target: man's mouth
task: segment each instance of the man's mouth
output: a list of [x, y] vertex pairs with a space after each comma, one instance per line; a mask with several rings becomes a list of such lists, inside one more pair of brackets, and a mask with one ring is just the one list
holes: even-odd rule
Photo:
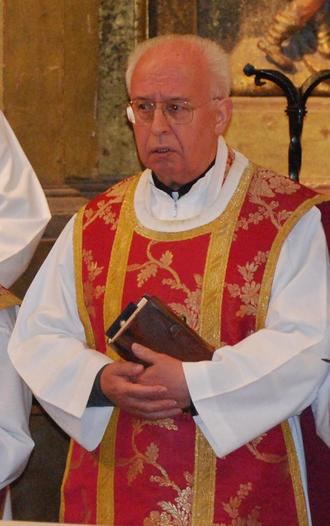
[[165, 154], [171, 151], [170, 148], [166, 147], [160, 147], [153, 149], [153, 153], [161, 154]]

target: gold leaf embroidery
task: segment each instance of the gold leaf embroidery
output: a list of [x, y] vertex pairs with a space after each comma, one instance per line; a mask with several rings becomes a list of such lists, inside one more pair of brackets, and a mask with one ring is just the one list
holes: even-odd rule
[[142, 287], [145, 282], [149, 280], [149, 278], [157, 276], [156, 275], [158, 270], [157, 265], [153, 264], [151, 264], [141, 269], [137, 277], [138, 287]]
[[102, 271], [103, 270], [103, 266], [98, 266], [97, 261], [96, 263], [93, 259], [92, 251], [90, 250], [85, 250], [84, 248], [83, 253], [83, 259], [87, 267], [89, 281], [93, 281]]
[[127, 477], [128, 481], [128, 485], [131, 485], [138, 475], [142, 473], [144, 469], [144, 464], [143, 459], [139, 458], [136, 458], [130, 465], [128, 469], [128, 473]]
[[290, 194], [294, 193], [299, 189], [299, 185], [295, 182], [286, 177], [280, 176], [269, 170], [259, 168], [251, 182], [249, 190], [249, 201], [259, 207], [255, 212], [249, 214], [247, 218], [242, 217], [238, 222], [236, 230], [241, 229], [248, 230], [250, 224], [257, 224], [265, 219], [269, 219], [278, 230], [291, 214], [286, 210], [278, 210], [279, 206], [279, 202], [271, 198], [276, 198], [276, 194]]
[[156, 511], [152, 511], [148, 517], [144, 519], [143, 526], [189, 526], [191, 523], [192, 495], [192, 490], [189, 486], [184, 489], [178, 491], [178, 495], [174, 500], [175, 504], [170, 502], [162, 501], [158, 503], [163, 512]]
[[256, 315], [259, 298], [260, 288], [260, 283], [255, 282], [254, 275], [260, 265], [266, 261], [268, 256], [268, 252], [263, 252], [259, 251], [252, 262], [247, 262], [244, 266], [238, 265], [237, 268], [245, 283], [241, 287], [238, 283], [230, 284], [225, 284], [231, 297], [235, 298], [239, 297], [242, 302], [235, 316], [242, 317], [252, 315]]
[[272, 453], [268, 453], [259, 451], [258, 446], [260, 445], [267, 433], [264, 433], [255, 439], [246, 444], [247, 449], [255, 456], [255, 458], [264, 462], [267, 463], [275, 464], [287, 461], [287, 455], [279, 455]]
[[[269, 176], [269, 184], [270, 186], [276, 193], [287, 194], [289, 195], [295, 193], [299, 188], [299, 184], [286, 177], [281, 176], [277, 174], [276, 174]], [[268, 173], [273, 173], [269, 171], [268, 171]]]
[[86, 209], [84, 214], [85, 218], [83, 229], [85, 229], [93, 222], [97, 219], [102, 219], [105, 224], [111, 225], [111, 230], [113, 230], [117, 227], [118, 219], [114, 213], [112, 208], [114, 204], [120, 204], [123, 200], [125, 193], [130, 182], [129, 180], [124, 180], [110, 188], [104, 195], [110, 199], [101, 200], [97, 202], [96, 210], [92, 210], [91, 208]]
[[159, 450], [158, 446], [155, 445], [157, 444], [151, 443], [147, 448], [145, 454], [146, 457], [150, 463], [156, 463], [158, 459]]
[[142, 263], [135, 263], [128, 266], [128, 272], [137, 272], [137, 285], [140, 289], [149, 279], [156, 277], [159, 269], [165, 270], [171, 276], [162, 280], [162, 284], [168, 286], [170, 289], [182, 291], [186, 297], [183, 304], [173, 303], [169, 306], [180, 316], [195, 330], [199, 331], [199, 311], [201, 299], [201, 290], [203, 279], [201, 275], [195, 274], [194, 278], [196, 286], [195, 290], [190, 290], [181, 280], [179, 275], [172, 266], [174, 258], [172, 251], [165, 250], [158, 259], [152, 255], [152, 249], [158, 242], [151, 239], [147, 247], [146, 255], [147, 259]]
[[160, 263], [165, 267], [169, 267], [171, 264], [173, 260], [173, 254], [168, 250], [164, 252], [160, 258]]
[[102, 266], [98, 266], [97, 262], [93, 260], [93, 255], [91, 250], [83, 249], [83, 259], [86, 266], [88, 275], [86, 280], [84, 283], [84, 294], [86, 303], [86, 307], [88, 312], [91, 317], [95, 317], [96, 313], [94, 305], [94, 298], [98, 298], [104, 294], [105, 290], [105, 285], [98, 285], [94, 288], [93, 282], [100, 273], [102, 272], [103, 268]]
[[215, 526], [262, 526], [262, 524], [259, 520], [260, 511], [260, 507], [256, 506], [254, 507], [247, 517], [241, 517], [239, 509], [243, 500], [244, 500], [253, 489], [252, 485], [249, 481], [247, 484], [241, 484], [235, 496], [231, 497], [228, 502], [224, 502], [222, 503], [224, 511], [229, 515], [230, 519], [232, 519], [230, 523], [223, 523], [213, 525]]
[[181, 488], [172, 480], [164, 467], [158, 463], [159, 449], [157, 445], [152, 442], [148, 445], [144, 453], [137, 448], [136, 438], [142, 431], [145, 426], [155, 426], [172, 431], [178, 431], [173, 419], [162, 419], [155, 421], [151, 421], [134, 419], [132, 425], [132, 441], [131, 443], [134, 454], [131, 458], [121, 459], [117, 461], [117, 466], [128, 466], [127, 482], [130, 486], [144, 470], [144, 464], [154, 467], [155, 473], [149, 477], [150, 482], [156, 484], [161, 487], [171, 488], [175, 493], [174, 501], [161, 501], [157, 503], [162, 512], [156, 511], [151, 511], [148, 517], [144, 519], [143, 526], [162, 526], [167, 525], [172, 526], [176, 525], [187, 526], [191, 523], [192, 497], [192, 483], [193, 479], [192, 475], [186, 472], [184, 475], [187, 487]]

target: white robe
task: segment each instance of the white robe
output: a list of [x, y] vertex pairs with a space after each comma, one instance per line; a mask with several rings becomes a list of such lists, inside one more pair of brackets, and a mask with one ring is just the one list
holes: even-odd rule
[[[298, 222], [283, 245], [276, 271], [265, 328], [233, 346], [226, 346], [216, 352], [211, 362], [185, 363], [184, 370], [190, 393], [199, 414], [195, 419], [218, 456], [224, 456], [289, 417], [298, 452], [304, 480], [304, 458], [297, 415], [312, 402], [329, 368], [320, 358], [329, 356], [330, 297], [328, 252], [318, 209], [313, 208]], [[85, 408], [97, 371], [111, 359], [87, 347], [83, 328], [77, 312], [74, 277], [72, 237], [74, 223], [72, 218], [63, 231], [28, 291], [21, 309], [10, 347], [11, 359], [40, 402], [59, 425], [86, 449], [93, 450], [100, 442], [112, 411], [109, 407]], [[247, 159], [236, 151], [235, 162], [222, 186], [228, 148], [220, 138], [216, 162], [205, 177], [196, 182], [188, 194], [176, 201], [154, 186], [149, 169], [144, 172], [135, 193], [135, 209], [140, 222], [147, 227], [164, 231], [179, 231], [198, 226], [214, 219], [227, 205], [247, 164]]]
[[[25, 270], [32, 256], [46, 225], [50, 218], [50, 214], [46, 199], [38, 179], [3, 114], [0, 111], [0, 283], [6, 287], [10, 287]], [[8, 341], [15, 323], [17, 307], [0, 310], [0, 489], [4, 488], [21, 474], [27, 462], [34, 445], [29, 432], [28, 424], [31, 407], [31, 393], [19, 376], [10, 361], [7, 351]], [[9, 497], [5, 504], [4, 519], [11, 519], [11, 514]]]

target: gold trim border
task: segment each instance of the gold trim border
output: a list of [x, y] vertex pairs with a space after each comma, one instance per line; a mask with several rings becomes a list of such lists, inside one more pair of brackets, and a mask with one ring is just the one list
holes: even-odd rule
[[296, 451], [290, 427], [288, 422], [281, 423], [282, 431], [288, 455], [289, 469], [291, 476], [293, 487], [296, 506], [296, 510], [298, 519], [299, 526], [309, 526], [309, 522], [308, 517], [306, 500], [302, 482], [300, 469]]
[[[93, 332], [87, 310], [85, 306], [83, 290], [82, 275], [82, 246], [83, 218], [85, 210], [85, 207], [84, 207], [78, 211], [75, 221], [73, 235], [73, 251], [75, 275], [76, 297], [76, 301], [80, 318], [84, 327], [87, 343], [91, 348], [95, 348], [95, 344]], [[61, 486], [60, 493], [61, 497], [59, 517], [61, 522], [64, 522], [65, 508], [64, 487], [68, 477], [70, 469], [74, 443], [73, 439], [71, 439]]]
[[[134, 194], [138, 178], [132, 178], [130, 185], [129, 185], [121, 207], [118, 224], [111, 253], [111, 257], [108, 268], [104, 301], [104, 319], [105, 329], [110, 324], [110, 320], [114, 319], [120, 314], [122, 305], [122, 298], [128, 258], [135, 224], [126, 218], [133, 203]], [[108, 426], [100, 446], [100, 457], [98, 477], [97, 508], [97, 523], [100, 524], [114, 525], [114, 483], [115, 451], [118, 420], [120, 412], [118, 409], [114, 409]], [[112, 360], [118, 360], [118, 354], [109, 346], [106, 353]]]
[[100, 447], [100, 458], [97, 485], [97, 503], [96, 516], [97, 524], [105, 524], [108, 526], [114, 526], [115, 517], [114, 492], [114, 480], [115, 458], [116, 438], [119, 413], [118, 409], [114, 408], [110, 421], [103, 438]]
[[85, 211], [85, 207], [83, 207], [77, 214], [74, 226], [73, 240], [74, 258], [76, 293], [76, 301], [80, 318], [85, 330], [87, 345], [92, 348], [95, 348], [95, 343], [93, 331], [88, 313], [85, 305], [84, 296], [82, 274], [82, 246], [83, 224], [83, 218]]
[[70, 442], [66, 460], [66, 464], [60, 490], [60, 501], [59, 520], [62, 524], [63, 523], [65, 522], [64, 518], [65, 514], [65, 508], [64, 487], [69, 474], [70, 469], [74, 443], [73, 439], [71, 439]]
[[[209, 225], [208, 230], [212, 229], [205, 269], [201, 305], [201, 336], [216, 347], [220, 347], [221, 337], [221, 315], [224, 287], [227, 265], [237, 223], [237, 219], [249, 187], [254, 170], [254, 166], [249, 164], [244, 173], [227, 209], [219, 218]], [[191, 526], [213, 526], [214, 520], [217, 458], [213, 450], [197, 426], [195, 445], [195, 481], [193, 494], [192, 515]]]

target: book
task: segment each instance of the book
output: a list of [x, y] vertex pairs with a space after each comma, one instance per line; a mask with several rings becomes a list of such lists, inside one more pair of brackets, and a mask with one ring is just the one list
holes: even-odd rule
[[212, 359], [212, 355], [215, 349], [188, 326], [186, 322], [176, 314], [156, 296], [145, 295], [136, 303], [129, 303], [120, 315], [106, 331], [109, 345], [113, 346], [120, 357], [126, 360], [147, 365], [135, 356], [131, 349], [131, 345], [135, 342], [143, 345], [158, 353], [163, 353], [183, 361], [192, 362]]

